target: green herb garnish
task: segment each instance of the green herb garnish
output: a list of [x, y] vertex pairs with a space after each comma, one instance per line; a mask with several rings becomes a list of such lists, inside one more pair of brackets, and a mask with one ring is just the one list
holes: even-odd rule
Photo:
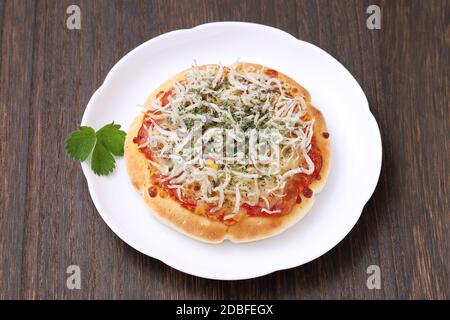
[[120, 129], [121, 126], [112, 122], [111, 124], [107, 124], [96, 132], [93, 128], [86, 126], [80, 126], [78, 130], [72, 132], [67, 139], [65, 143], [65, 148], [69, 156], [73, 159], [79, 161], [85, 161], [92, 152], [91, 163], [91, 168], [96, 175], [107, 175], [115, 169], [115, 161], [114, 156], [123, 156], [124, 152], [124, 145], [126, 133]]

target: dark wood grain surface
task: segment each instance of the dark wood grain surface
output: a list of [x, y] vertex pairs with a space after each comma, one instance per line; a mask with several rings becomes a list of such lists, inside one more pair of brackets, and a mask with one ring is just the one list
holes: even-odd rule
[[[343, 298], [377, 299], [382, 298], [450, 298], [449, 255], [449, 161], [450, 120], [449, 115], [450, 1], [440, 1], [211, 1], [102, 1], [80, 0], [48, 1], [0, 0], [0, 298], [54, 299], [105, 298], [196, 298], [274, 298], [278, 299]], [[383, 167], [377, 189], [365, 208], [359, 222], [342, 242], [322, 257], [303, 266], [244, 281], [212, 281], [184, 274], [137, 252], [124, 243], [106, 226], [93, 205], [80, 166], [65, 155], [63, 142], [68, 133], [77, 127], [90, 97], [101, 84], [110, 68], [126, 53], [146, 40], [168, 31], [221, 20], [242, 20], [274, 26], [321, 47], [339, 60], [356, 77], [366, 94], [372, 111], [380, 127], [383, 143]], [[66, 267], [72, 264], [80, 265], [83, 285], [80, 290], [67, 290], [66, 285]], [[380, 5], [382, 12], [382, 30], [366, 29], [366, 8], [371, 4]], [[81, 7], [82, 30], [66, 29], [66, 9], [71, 3]], [[381, 290], [369, 290], [366, 286], [368, 265], [378, 265], [381, 270]]]

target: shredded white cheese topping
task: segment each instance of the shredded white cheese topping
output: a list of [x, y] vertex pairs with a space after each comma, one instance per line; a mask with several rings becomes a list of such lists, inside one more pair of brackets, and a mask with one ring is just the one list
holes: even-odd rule
[[[167, 180], [170, 188], [175, 188], [181, 201], [188, 196], [214, 206], [210, 213], [225, 213], [225, 220], [235, 217], [244, 203], [264, 207], [263, 212], [270, 214], [277, 214], [281, 210], [271, 210], [272, 205], [285, 195], [284, 191], [288, 179], [298, 173], [313, 174], [314, 164], [308, 155], [313, 134], [313, 119], [302, 120], [307, 106], [303, 97], [289, 94], [290, 86], [254, 67], [237, 70], [235, 64], [230, 67], [217, 66], [193, 67], [182, 81], [176, 81], [168, 88], [173, 90], [167, 98], [169, 102], [164, 105], [160, 96], [153, 100], [145, 111], [146, 123], [152, 123], [146, 128], [149, 132], [148, 139], [141, 147], [149, 147], [154, 157], [150, 162]], [[265, 149], [262, 140], [277, 144], [279, 152], [276, 158], [272, 149]]]

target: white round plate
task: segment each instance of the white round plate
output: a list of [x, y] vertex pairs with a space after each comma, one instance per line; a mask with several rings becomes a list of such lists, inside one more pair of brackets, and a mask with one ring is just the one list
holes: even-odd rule
[[149, 93], [174, 74], [191, 66], [195, 61], [199, 64], [221, 63], [227, 66], [237, 60], [258, 63], [278, 70], [293, 78], [311, 93], [313, 105], [320, 109], [324, 115], [329, 129], [332, 152], [330, 174], [325, 188], [316, 198], [313, 208], [299, 223], [277, 236], [264, 240], [243, 244], [234, 244], [228, 241], [218, 245], [207, 244], [191, 239], [159, 222], [145, 205], [141, 196], [132, 186], [127, 175], [124, 159], [118, 159], [116, 169], [110, 176], [100, 177], [93, 174], [88, 163], [83, 163], [82, 168], [87, 180], [91, 196], [98, 211], [106, 223], [121, 239], [140, 252], [160, 260], [174, 268], [193, 275], [214, 279], [233, 280], [257, 277], [276, 271], [302, 265], [324, 254], [336, 245], [348, 234], [359, 218], [365, 204], [373, 193], [379, 177], [382, 151], [380, 133], [376, 122], [369, 109], [368, 102], [361, 88], [353, 77], [338, 61], [321, 49], [278, 29], [258, 24], [235, 22], [221, 22], [201, 25], [191, 29], [173, 31], [154, 38], [137, 47], [125, 56], [111, 69], [104, 82], [89, 101], [81, 123], [98, 128], [114, 120], [127, 130], [132, 120], [140, 111], [137, 105], [142, 104]]

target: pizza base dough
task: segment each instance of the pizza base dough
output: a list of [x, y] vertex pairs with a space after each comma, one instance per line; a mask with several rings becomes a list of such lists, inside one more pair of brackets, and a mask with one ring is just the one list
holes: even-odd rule
[[[214, 221], [202, 215], [196, 214], [181, 206], [180, 203], [168, 197], [163, 198], [158, 194], [155, 198], [150, 197], [147, 191], [150, 186], [149, 164], [144, 155], [133, 141], [142, 125], [143, 115], [137, 116], [132, 123], [127, 134], [124, 149], [124, 154], [127, 166], [128, 174], [133, 185], [142, 195], [146, 204], [151, 208], [151, 212], [164, 223], [184, 234], [198, 240], [210, 243], [219, 243], [227, 239], [236, 243], [254, 241], [270, 237], [280, 233], [296, 223], [305, 216], [312, 206], [316, 195], [322, 190], [326, 182], [330, 166], [330, 140], [323, 137], [322, 132], [327, 132], [326, 122], [321, 112], [311, 105], [311, 99], [307, 90], [285, 75], [278, 72], [279, 79], [298, 89], [297, 95], [301, 93], [305, 98], [308, 113], [315, 118], [314, 129], [314, 135], [317, 147], [321, 150], [323, 163], [320, 173], [321, 179], [313, 181], [308, 187], [315, 193], [310, 199], [301, 195], [302, 199], [301, 203], [295, 205], [290, 213], [285, 215], [264, 217], [250, 217], [245, 214], [236, 224], [228, 226], [219, 221]], [[148, 105], [150, 101], [154, 99], [160, 91], [164, 91], [176, 80], [181, 80], [187, 69], [164, 83], [148, 97], [144, 104]], [[239, 63], [237, 67], [238, 72], [242, 67], [267, 70], [268, 68], [255, 64], [245, 63]]]

